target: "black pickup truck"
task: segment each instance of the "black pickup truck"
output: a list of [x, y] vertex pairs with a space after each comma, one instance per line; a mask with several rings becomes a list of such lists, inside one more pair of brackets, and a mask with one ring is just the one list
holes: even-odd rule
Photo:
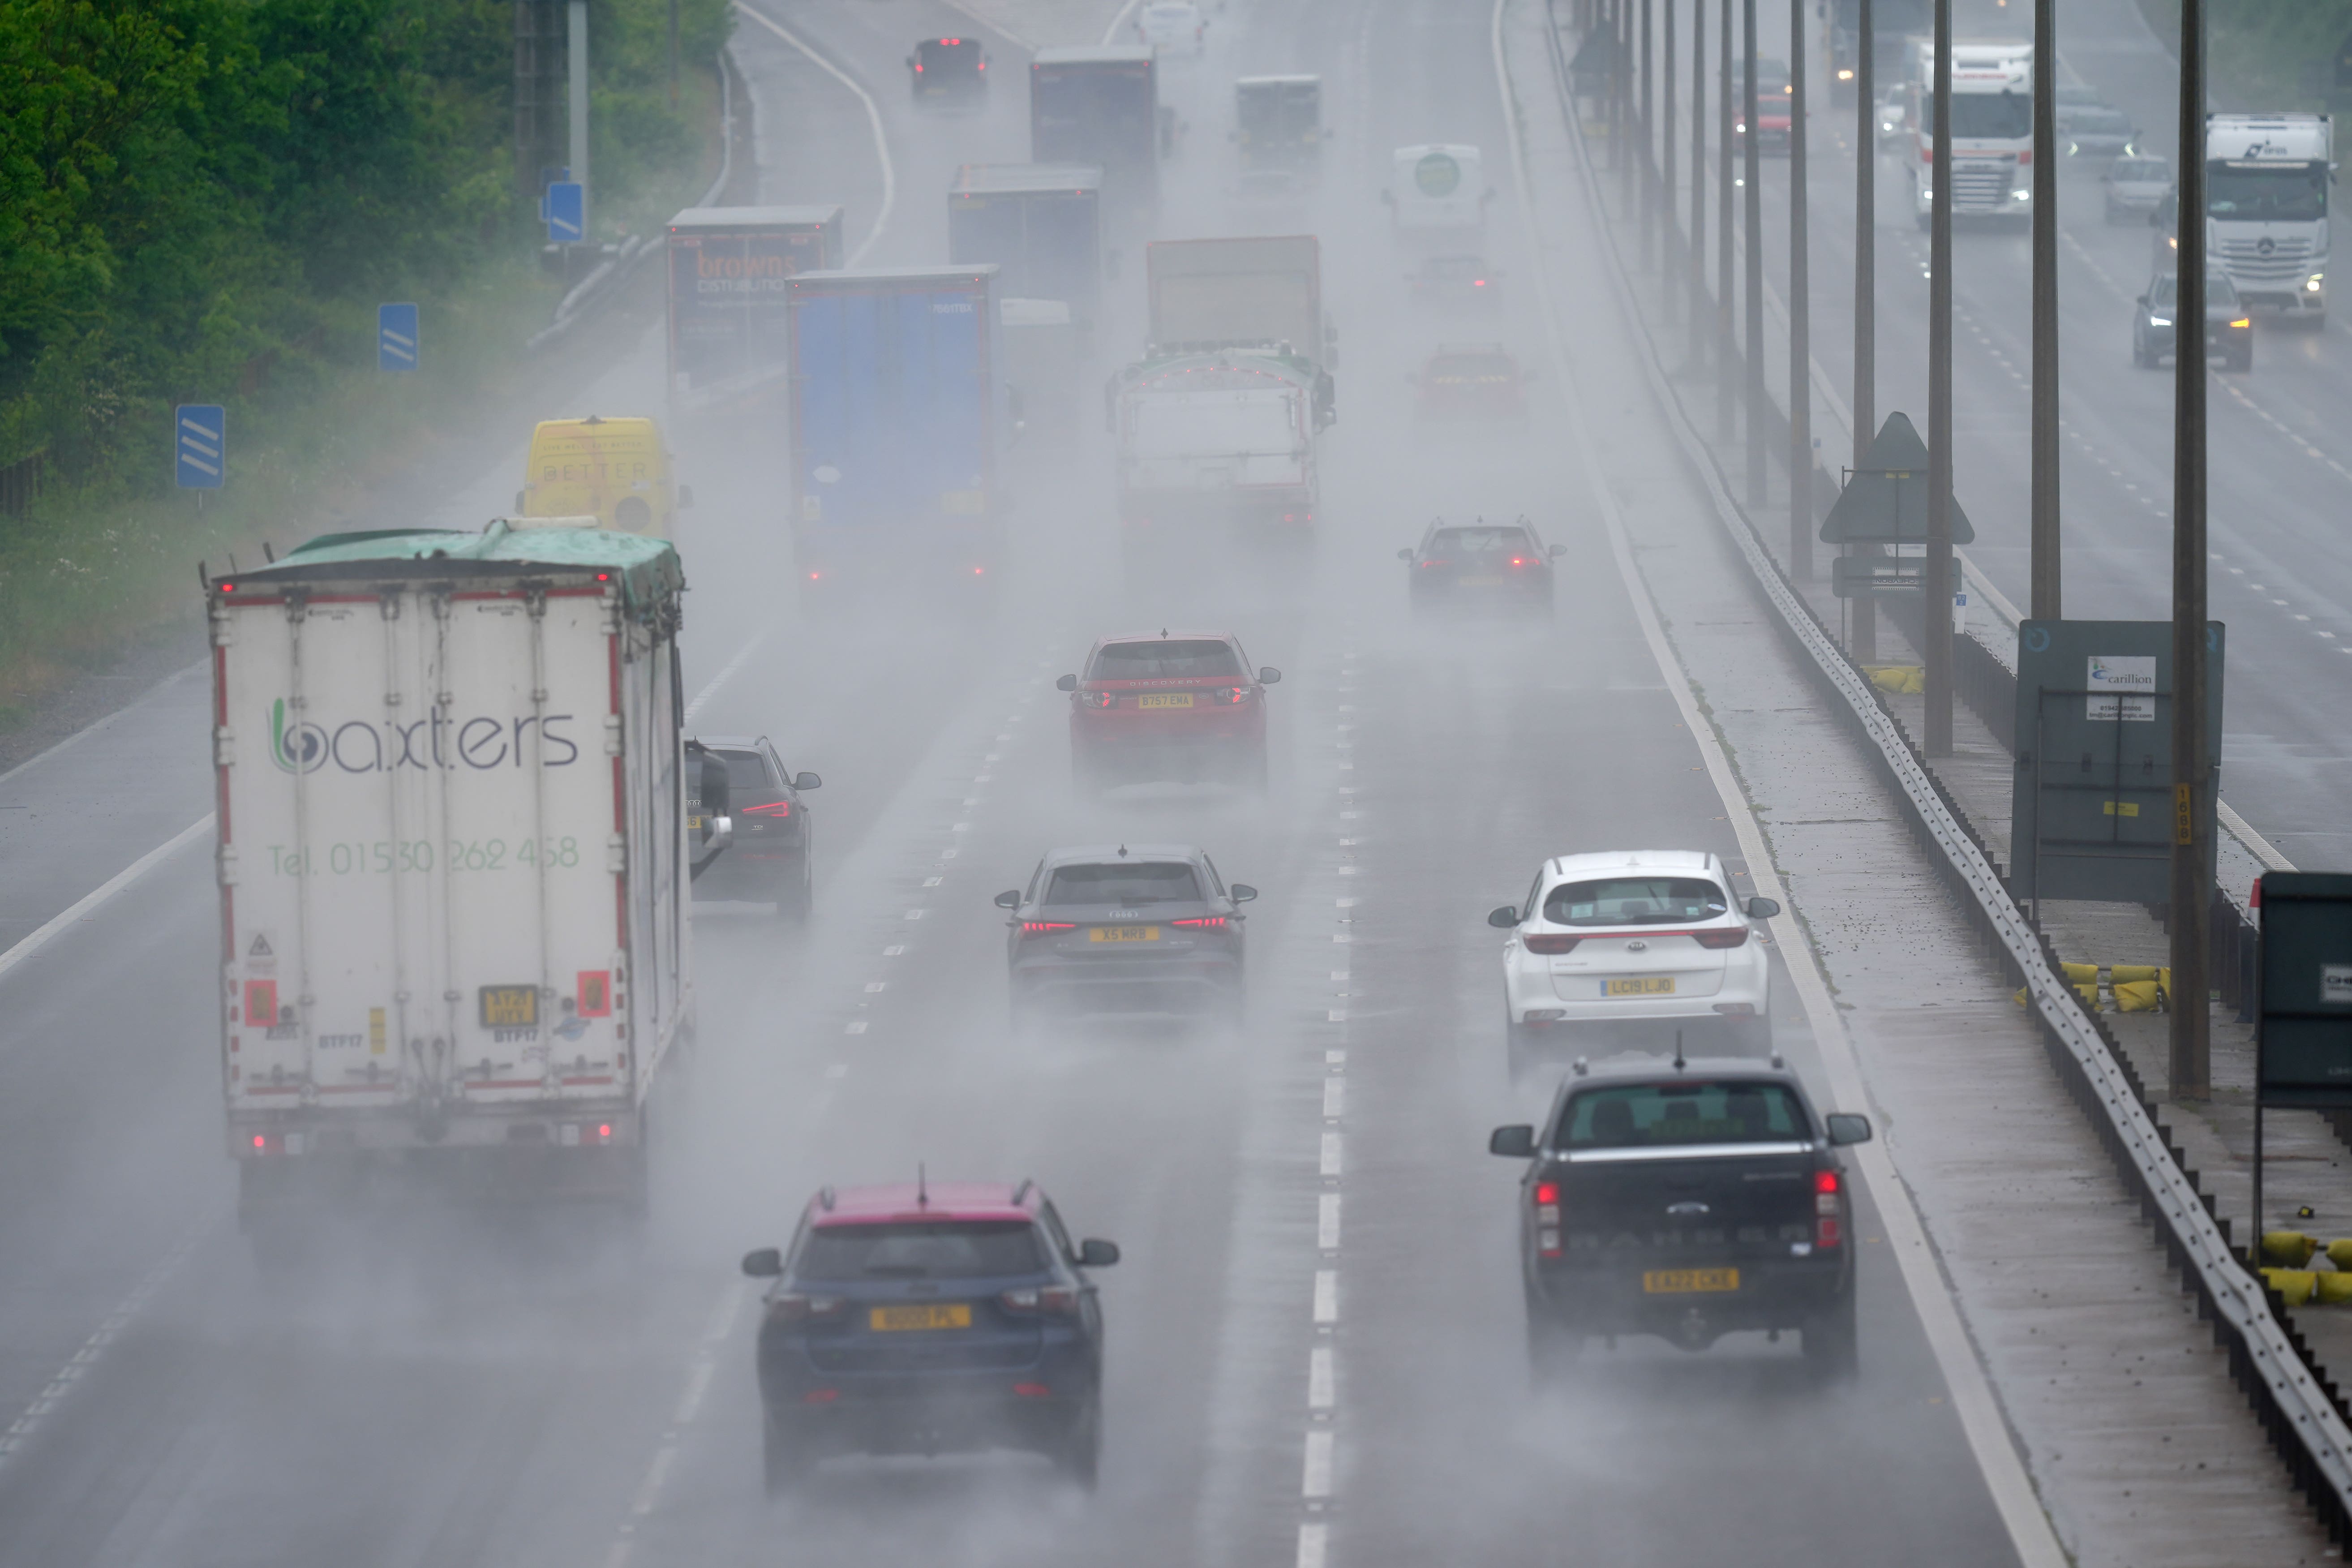
[[1523, 1124], [1495, 1129], [1489, 1152], [1528, 1161], [1519, 1206], [1529, 1352], [1539, 1376], [1577, 1355], [1586, 1337], [1648, 1333], [1697, 1352], [1729, 1331], [1799, 1330], [1804, 1357], [1825, 1379], [1850, 1375], [1856, 1364], [1852, 1192], [1837, 1149], [1872, 1137], [1863, 1115], [1817, 1114], [1796, 1075], [1778, 1059], [1641, 1061], [1578, 1068], [1563, 1080], [1543, 1128]]

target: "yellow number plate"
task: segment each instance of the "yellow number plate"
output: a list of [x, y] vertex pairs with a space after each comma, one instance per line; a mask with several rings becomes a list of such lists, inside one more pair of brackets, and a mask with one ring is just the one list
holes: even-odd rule
[[690, 815], [688, 818], [687, 826], [689, 831], [698, 832], [702, 829], [703, 818], [698, 815]]
[[1087, 939], [1092, 942], [1156, 942], [1161, 939], [1158, 926], [1090, 927]]
[[1602, 982], [1602, 994], [1606, 996], [1634, 996], [1675, 994], [1675, 979], [1669, 977], [1606, 980]]
[[479, 1014], [481, 1025], [486, 1027], [528, 1027], [537, 1025], [538, 989], [530, 985], [493, 985], [481, 987], [479, 994]]
[[1646, 1293], [1736, 1292], [1739, 1288], [1739, 1275], [1737, 1268], [1660, 1270], [1645, 1272], [1643, 1276], [1643, 1288]]
[[971, 1327], [971, 1307], [968, 1302], [955, 1301], [942, 1307], [927, 1304], [917, 1307], [875, 1307], [867, 1309], [866, 1322], [877, 1334], [895, 1333], [910, 1329], [967, 1329]]
[[1139, 709], [1191, 709], [1193, 705], [1193, 695], [1190, 693], [1175, 693], [1171, 694], [1146, 694], [1138, 699]]

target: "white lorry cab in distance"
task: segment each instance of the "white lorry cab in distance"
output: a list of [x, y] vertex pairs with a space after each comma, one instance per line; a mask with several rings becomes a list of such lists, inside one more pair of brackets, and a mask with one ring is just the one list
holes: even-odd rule
[[2206, 196], [2210, 253], [2226, 268], [2244, 304], [2302, 316], [2316, 327], [2324, 321], [2328, 250], [2328, 197], [2334, 174], [2331, 117], [2315, 113], [2212, 113], [2207, 116]]
[[1915, 216], [1921, 230], [1932, 225], [1934, 187], [1938, 179], [1948, 178], [1955, 218], [2009, 218], [2029, 223], [2032, 217], [2033, 52], [2030, 43], [2007, 41], [1965, 41], [1952, 44], [1949, 172], [1935, 169], [1934, 49], [1930, 40], [1912, 41], [1904, 120], [1913, 153], [1910, 170]]
[[412, 1196], [414, 1183], [440, 1184], [467, 1201], [587, 1199], [635, 1212], [644, 1202], [647, 1100], [665, 1061], [694, 1029], [677, 633], [684, 576], [667, 542], [562, 520], [494, 521], [485, 531], [328, 534], [267, 565], [208, 581], [218, 826], [221, 1082], [246, 1226], [265, 1247], [347, 1201]]

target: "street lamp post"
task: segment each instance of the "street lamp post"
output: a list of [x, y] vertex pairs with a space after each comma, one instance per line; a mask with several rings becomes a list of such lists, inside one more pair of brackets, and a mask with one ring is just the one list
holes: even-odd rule
[[[1861, 0], [1855, 70], [1856, 121], [1855, 255], [1853, 352], [1852, 395], [1853, 468], [1861, 468], [1875, 428], [1874, 267], [1876, 111], [1874, 80], [1874, 0]], [[1868, 663], [1877, 658], [1875, 599], [1864, 593], [1852, 599], [1852, 652], [1856, 660]]]
[[1689, 275], [1691, 352], [1694, 363], [1704, 363], [1706, 357], [1706, 310], [1705, 232], [1706, 158], [1705, 24], [1707, 0], [1693, 0], [1691, 56], [1690, 163], [1691, 180]]
[[1949, 111], [1951, 72], [1951, 0], [1934, 0], [1933, 132], [1929, 172], [1932, 188], [1927, 536], [1923, 608], [1924, 743], [1929, 756], [1948, 756], [1952, 749], [1952, 640], [1953, 562], [1950, 509], [1953, 483], [1951, 217], [1952, 194]]
[[2208, 802], [2211, 783], [2207, 749], [2208, 660], [2206, 345], [2202, 330], [2208, 268], [2206, 227], [2204, 0], [2182, 0], [2180, 42], [2178, 253], [2174, 337], [2176, 361], [2173, 510], [2172, 755], [2175, 830], [2171, 837], [2168, 935], [2173, 984], [2168, 1063], [2170, 1089], [2178, 1099], [2210, 1097], [2209, 979], [2210, 903]]
[[2054, 104], [2056, 0], [2035, 0], [2034, 58], [2032, 289], [2032, 292], [2031, 563], [2031, 612], [2036, 619], [2062, 619], [2060, 560], [2059, 320], [2057, 310], [2057, 214]]
[[1798, 0], [1790, 5], [1791, 47], [1790, 89], [1790, 344], [1789, 385], [1790, 572], [1801, 581], [1812, 576], [1813, 511], [1811, 421], [1807, 152], [1806, 122], [1808, 110], [1805, 25], [1806, 5]]
[[1731, 83], [1733, 0], [1719, 0], [1718, 148], [1717, 304], [1718, 331], [1717, 426], [1718, 442], [1728, 443], [1735, 429], [1735, 307], [1733, 287], [1734, 103]]
[[1747, 500], [1750, 507], [1761, 507], [1767, 500], [1766, 409], [1762, 294], [1762, 221], [1759, 142], [1758, 44], [1756, 0], [1741, 0], [1744, 73], [1738, 122], [1743, 128], [1745, 321], [1747, 409]]

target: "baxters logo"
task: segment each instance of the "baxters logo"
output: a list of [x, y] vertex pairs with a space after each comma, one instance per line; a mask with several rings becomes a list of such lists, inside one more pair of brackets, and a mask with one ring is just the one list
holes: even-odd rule
[[271, 712], [271, 756], [278, 770], [289, 773], [315, 772], [328, 758], [328, 743], [325, 732], [316, 726], [299, 722], [289, 731], [287, 701], [283, 698], [274, 700]]

